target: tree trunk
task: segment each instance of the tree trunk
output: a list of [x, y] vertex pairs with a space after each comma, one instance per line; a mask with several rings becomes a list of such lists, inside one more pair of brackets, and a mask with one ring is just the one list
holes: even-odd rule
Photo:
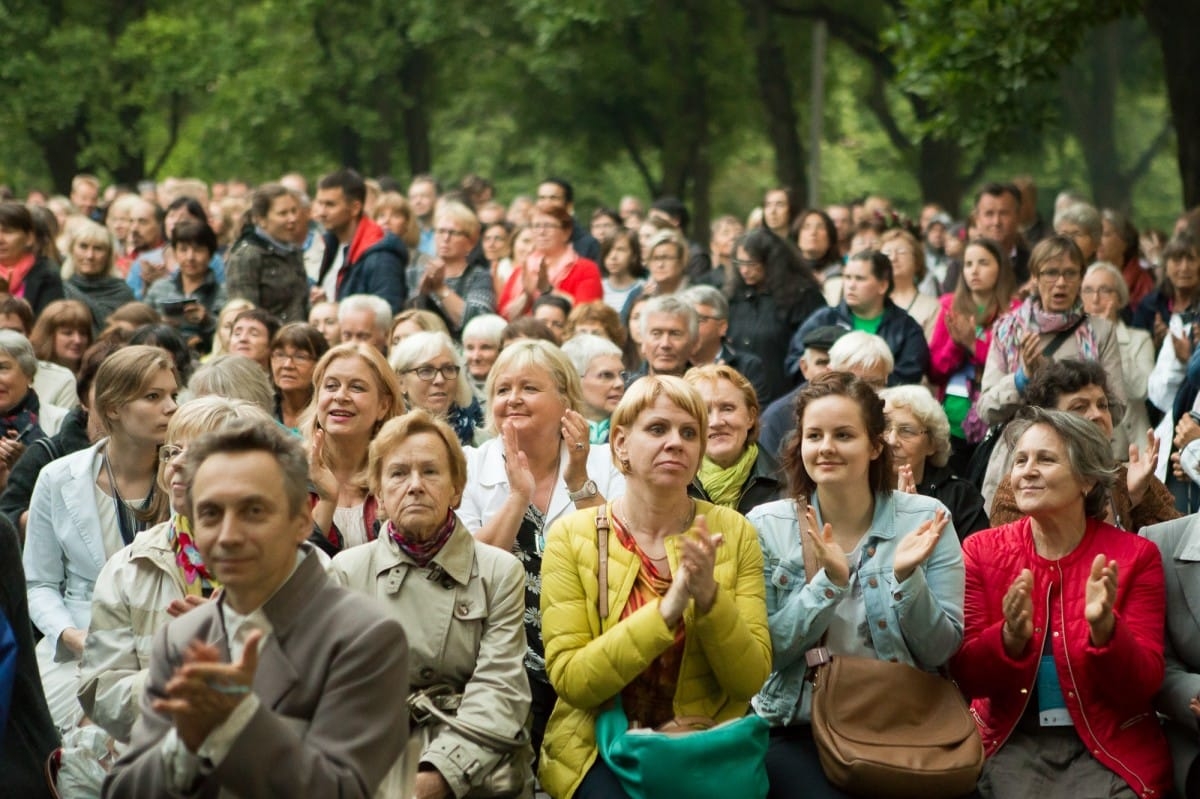
[[928, 135], [921, 139], [917, 151], [917, 176], [923, 203], [935, 202], [956, 216], [967, 186], [961, 173], [963, 152], [958, 142], [933, 138]]
[[1191, 208], [1200, 203], [1200, 81], [1195, 80], [1200, 71], [1200, 48], [1196, 44], [1200, 39], [1200, 19], [1191, 0], [1148, 0], [1144, 8], [1147, 21], [1161, 42], [1168, 94], [1176, 135], [1180, 177], [1185, 208]]
[[431, 104], [431, 82], [433, 71], [433, 59], [426, 49], [414, 49], [405, 60], [401, 68], [400, 80], [409, 97], [402, 112], [403, 123], [409, 169], [412, 175], [425, 174], [432, 172], [431, 127], [429, 111]]
[[135, 187], [141, 181], [145, 179], [145, 157], [140, 126], [142, 111], [140, 107], [125, 106], [118, 114], [122, 130], [126, 132], [124, 139], [120, 142], [118, 150], [118, 162], [114, 165], [113, 172], [114, 181]]
[[1111, 23], [1091, 33], [1074, 66], [1064, 72], [1062, 82], [1064, 103], [1068, 111], [1069, 123], [1081, 147], [1096, 206], [1129, 210], [1131, 186], [1122, 168], [1117, 146], [1115, 125], [1118, 76], [1119, 32], [1117, 23]]
[[799, 133], [799, 127], [785, 53], [776, 34], [776, 22], [766, 0], [744, 0], [745, 18], [748, 39], [754, 51], [756, 80], [766, 122], [767, 134], [774, 150], [777, 185], [791, 188], [794, 197], [801, 203], [808, 193], [805, 151]]
[[72, 180], [80, 170], [79, 155], [84, 126], [80, 115], [69, 125], [54, 131], [49, 135], [40, 136], [38, 143], [52, 178], [55, 192], [65, 195], [69, 194]]

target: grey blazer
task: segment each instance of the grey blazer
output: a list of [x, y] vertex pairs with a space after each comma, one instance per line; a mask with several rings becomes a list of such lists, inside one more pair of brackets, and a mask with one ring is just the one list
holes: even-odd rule
[[[370, 797], [408, 742], [408, 647], [401, 624], [386, 617], [370, 600], [334, 585], [326, 575], [313, 549], [306, 544], [304, 561], [263, 608], [274, 630], [261, 650], [253, 690], [262, 704], [216, 769], [198, 781], [190, 796]], [[188, 643], [197, 638], [215, 645], [228, 660], [229, 652], [218, 603], [213, 601], [174, 620], [156, 634], [140, 716], [134, 728], [130, 748], [114, 766], [104, 782], [103, 796], [132, 798], [172, 796], [166, 788], [161, 741], [172, 726], [170, 718], [152, 708], [153, 699], [160, 698]]]
[[1183, 724], [1195, 734], [1199, 731], [1196, 718], [1189, 709], [1189, 701], [1200, 694], [1200, 515], [1193, 515], [1143, 528], [1140, 534], [1157, 545], [1163, 558], [1167, 596], [1166, 657], [1166, 672], [1156, 704], [1158, 709], [1176, 723]]

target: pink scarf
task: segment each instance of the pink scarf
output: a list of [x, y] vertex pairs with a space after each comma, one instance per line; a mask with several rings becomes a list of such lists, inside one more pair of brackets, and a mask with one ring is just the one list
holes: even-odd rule
[[1076, 357], [1087, 360], [1096, 360], [1098, 351], [1094, 333], [1083, 312], [1081, 301], [1077, 300], [1070, 311], [1063, 313], [1043, 310], [1039, 297], [1031, 296], [1013, 311], [1000, 319], [994, 327], [992, 347], [998, 347], [1002, 355], [1006, 374], [1015, 373], [1020, 365], [1021, 338], [1028, 332], [1035, 332], [1040, 334], [1055, 333], [1083, 320], [1074, 330], [1073, 334], [1076, 340], [1078, 352]]

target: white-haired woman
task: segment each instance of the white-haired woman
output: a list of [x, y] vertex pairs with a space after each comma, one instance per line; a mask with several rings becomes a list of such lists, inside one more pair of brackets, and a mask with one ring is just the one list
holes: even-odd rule
[[448, 422], [454, 430], [462, 446], [477, 445], [487, 438], [482, 429], [483, 411], [463, 373], [463, 358], [450, 337], [442, 332], [422, 332], [406, 337], [393, 350], [388, 361], [399, 378], [407, 410], [423, 409]]
[[972, 483], [957, 476], [947, 465], [951, 451], [950, 426], [946, 412], [926, 387], [917, 385], [902, 385], [883, 390], [879, 395], [884, 399], [887, 424], [884, 437], [892, 452], [892, 461], [900, 489], [934, 498], [942, 502], [950, 511], [960, 538], [990, 526], [980, 492]]
[[580, 377], [583, 403], [582, 413], [588, 422], [590, 444], [605, 444], [609, 441], [611, 415], [625, 393], [624, 372], [621, 348], [607, 338], [590, 334], [579, 334], [562, 344], [562, 350], [575, 367]]
[[462, 338], [468, 380], [477, 398], [482, 403], [486, 401], [486, 383], [488, 375], [500, 352], [502, 333], [508, 322], [498, 314], [484, 314], [474, 318], [463, 327]]
[[61, 270], [66, 298], [84, 302], [92, 312], [94, 333], [98, 334], [104, 327], [108, 315], [117, 308], [135, 299], [133, 292], [120, 276], [116, 268], [115, 245], [112, 235], [103, 226], [85, 219], [75, 229], [68, 244], [67, 257]]

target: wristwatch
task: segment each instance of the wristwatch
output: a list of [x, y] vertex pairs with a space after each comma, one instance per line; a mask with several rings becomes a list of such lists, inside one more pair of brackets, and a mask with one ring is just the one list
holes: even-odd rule
[[594, 498], [599, 495], [598, 487], [594, 480], [588, 479], [578, 491], [568, 491], [568, 496], [572, 503], [576, 503], [582, 500]]

